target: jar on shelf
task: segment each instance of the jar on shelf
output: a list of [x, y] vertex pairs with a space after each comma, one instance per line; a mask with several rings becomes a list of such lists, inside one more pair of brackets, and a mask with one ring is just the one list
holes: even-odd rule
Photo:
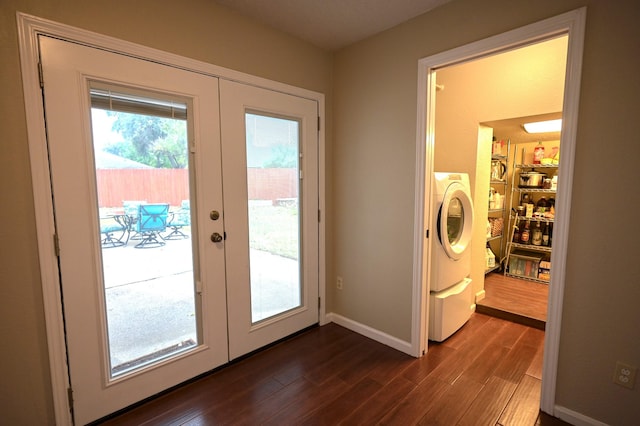
[[540, 198], [536, 204], [536, 212], [541, 213], [545, 213], [547, 210], [548, 212], [549, 204], [547, 200], [544, 196]]

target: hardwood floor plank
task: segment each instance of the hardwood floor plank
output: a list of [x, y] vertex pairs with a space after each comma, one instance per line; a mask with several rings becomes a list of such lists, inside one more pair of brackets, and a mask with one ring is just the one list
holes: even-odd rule
[[536, 353], [529, 367], [526, 372], [526, 374], [537, 379], [542, 380], [542, 370], [544, 350], [544, 341], [537, 348]]
[[525, 375], [522, 379], [500, 418], [498, 423], [503, 426], [522, 425], [530, 425], [535, 423], [539, 415], [540, 388], [541, 384], [539, 380], [529, 376]]
[[208, 406], [204, 407], [197, 416], [184, 417], [175, 421], [169, 422], [164, 419], [159, 418], [155, 420], [165, 424], [189, 425], [198, 424], [218, 424], [234, 417], [238, 411], [243, 410], [247, 401], [252, 401], [252, 403], [257, 403], [264, 400], [279, 391], [283, 390], [283, 385], [273, 379], [269, 379], [258, 383], [248, 385], [245, 389], [234, 391], [230, 389], [227, 391], [226, 396], [216, 401], [211, 400]]
[[464, 426], [495, 425], [506, 407], [517, 387], [514, 383], [493, 376], [488, 381], [478, 395], [458, 422], [458, 426]]
[[397, 377], [369, 398], [339, 423], [343, 425], [370, 425], [378, 423], [392, 408], [416, 387], [416, 384], [400, 376]]
[[306, 379], [317, 385], [320, 385], [331, 378], [336, 376], [343, 371], [354, 367], [366, 358], [365, 342], [359, 342], [346, 348], [345, 348], [335, 355], [320, 362], [315, 365], [308, 368], [304, 375]]
[[303, 417], [297, 424], [304, 425], [335, 425], [347, 417], [359, 406], [361, 401], [366, 401], [369, 397], [384, 387], [372, 379], [366, 378], [347, 389], [344, 393], [335, 397], [332, 401], [325, 405], [315, 409]]
[[502, 359], [504, 358], [509, 351], [509, 349], [496, 342], [492, 342], [486, 346], [471, 365], [464, 371], [461, 377], [475, 381], [480, 384], [485, 384], [490, 378]]
[[484, 321], [480, 327], [474, 328], [471, 335], [467, 336], [464, 342], [458, 349], [436, 368], [430, 375], [452, 384], [463, 374], [465, 370], [471, 366], [479, 356], [479, 355], [495, 338], [497, 333], [505, 324], [495, 321]]
[[262, 415], [248, 422], [243, 418], [239, 424], [256, 424], [280, 426], [286, 424], [299, 423], [300, 419], [310, 412], [316, 409], [323, 409], [338, 396], [344, 393], [348, 390], [348, 385], [340, 379], [332, 378], [319, 386], [313, 385], [308, 386], [305, 391], [289, 397], [289, 399], [284, 406], [278, 408], [274, 414], [270, 416], [266, 416]]
[[496, 342], [498, 342], [503, 346], [509, 349], [513, 347], [522, 336], [529, 328], [528, 326], [513, 322], [501, 320], [496, 318], [496, 320], [505, 322], [505, 326], [498, 332], [496, 338]]
[[455, 425], [472, 402], [480, 392], [484, 386], [474, 381], [461, 376], [440, 398], [440, 402], [431, 408], [418, 422], [419, 425], [440, 425], [444, 426]]
[[485, 315], [472, 315], [468, 322], [462, 326], [460, 330], [459, 330], [443, 342], [439, 343], [441, 344], [455, 349], [459, 348], [467, 342], [467, 340], [475, 335], [475, 330], [481, 329], [487, 322], [491, 322], [492, 318]]
[[407, 368], [415, 362], [416, 358], [415, 358], [386, 346], [384, 346], [378, 356], [378, 360], [375, 366], [368, 374], [369, 377], [381, 384], [386, 384], [390, 382]]
[[[317, 391], [317, 386], [302, 378], [285, 387], [264, 400], [254, 404], [249, 404], [237, 412], [232, 418], [221, 420], [219, 423], [244, 425], [251, 424], [263, 424], [270, 419], [279, 414], [284, 412], [289, 413], [289, 406], [300, 403], [300, 401], [304, 401], [313, 396]], [[328, 388], [338, 383], [328, 383], [324, 386]], [[205, 418], [210, 419], [209, 414]]]
[[535, 329], [528, 329], [503, 359], [494, 372], [496, 376], [515, 383], [519, 383], [533, 361], [537, 352], [538, 347], [532, 345], [534, 335], [528, 331]]
[[376, 345], [369, 348], [365, 349], [364, 357], [360, 359], [356, 365], [352, 365], [350, 369], [344, 369], [339, 373], [338, 377], [348, 383], [353, 384], [358, 382], [368, 376], [383, 385], [394, 379], [400, 371], [404, 370], [407, 365], [413, 365], [414, 358], [386, 346]]
[[545, 327], [549, 285], [505, 276], [499, 273], [491, 273], [485, 276], [484, 286], [485, 292], [485, 298], [477, 302], [477, 311], [483, 313], [512, 321], [518, 322], [541, 329]]
[[429, 342], [429, 352], [419, 360], [334, 324], [316, 328], [231, 364], [207, 376], [176, 389], [103, 423], [110, 425], [242, 425], [253, 424], [360, 425], [383, 424], [401, 425], [426, 424], [495, 425], [497, 420], [511, 425], [564, 424], [538, 413], [544, 331], [480, 314], [474, 313], [469, 322], [449, 339], [441, 343]]
[[443, 362], [455, 353], [455, 349], [449, 347], [445, 345], [435, 344], [433, 342], [429, 342], [429, 346], [427, 354], [419, 359], [407, 367], [402, 374], [406, 379], [410, 380], [417, 385], [437, 367]]
[[441, 398], [452, 385], [448, 383], [430, 375], [409, 393], [386, 415], [381, 420], [378, 424], [385, 425], [414, 425], [431, 409], [440, 403]]
[[106, 420], [102, 424], [109, 425], [142, 425], [149, 424], [170, 423], [179, 419], [190, 418], [198, 415], [222, 396], [227, 394], [225, 390], [231, 388], [243, 380], [232, 375], [215, 373], [197, 381], [185, 385], [167, 394], [163, 395], [129, 411], [125, 415]]
[[[264, 366], [257, 372], [258, 376], [263, 375], [272, 375], [285, 386], [299, 379], [311, 369], [320, 364], [340, 354], [351, 347], [369, 339], [359, 336], [355, 340], [353, 335], [343, 333], [346, 329], [339, 327], [343, 329], [337, 333], [328, 333], [324, 335], [322, 339], [310, 339], [303, 335], [295, 339], [301, 339], [299, 345], [292, 350], [286, 345], [284, 351], [279, 345], [271, 349], [277, 353], [272, 360], [273, 365], [269, 366]], [[295, 360], [295, 362], [282, 362], [285, 360]]]

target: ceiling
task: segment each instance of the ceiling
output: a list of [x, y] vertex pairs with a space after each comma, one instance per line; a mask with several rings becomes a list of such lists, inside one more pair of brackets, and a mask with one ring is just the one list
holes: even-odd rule
[[561, 132], [552, 132], [536, 134], [530, 134], [525, 131], [523, 127], [524, 123], [549, 120], [562, 118], [562, 112], [551, 113], [531, 116], [484, 122], [480, 124], [493, 128], [493, 134], [498, 140], [503, 139], [509, 139], [515, 143], [546, 141], [560, 140]]
[[333, 51], [374, 35], [433, 9], [452, 0], [283, 0], [214, 0], [219, 4], [226, 6], [243, 15], [251, 17], [265, 24], [290, 34], [324, 49]]

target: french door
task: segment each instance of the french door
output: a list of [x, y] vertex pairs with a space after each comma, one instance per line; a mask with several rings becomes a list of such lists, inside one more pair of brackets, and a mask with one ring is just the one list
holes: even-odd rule
[[220, 84], [225, 216], [225, 225], [229, 238], [226, 245], [228, 294], [230, 359], [235, 358], [318, 322], [318, 186], [317, 103], [306, 99], [221, 79]]
[[[317, 115], [316, 103], [134, 58], [42, 36], [40, 42], [49, 153], [70, 379], [75, 423], [82, 424], [95, 420], [204, 372], [317, 321], [317, 134], [312, 133]], [[272, 187], [279, 178], [290, 186], [274, 192]]]

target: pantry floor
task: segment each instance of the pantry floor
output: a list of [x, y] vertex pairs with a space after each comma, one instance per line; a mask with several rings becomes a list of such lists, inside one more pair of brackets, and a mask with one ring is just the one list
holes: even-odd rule
[[545, 329], [549, 285], [505, 276], [501, 273], [495, 272], [485, 275], [485, 298], [477, 303], [476, 310], [477, 312], [523, 324], [543, 330]]

